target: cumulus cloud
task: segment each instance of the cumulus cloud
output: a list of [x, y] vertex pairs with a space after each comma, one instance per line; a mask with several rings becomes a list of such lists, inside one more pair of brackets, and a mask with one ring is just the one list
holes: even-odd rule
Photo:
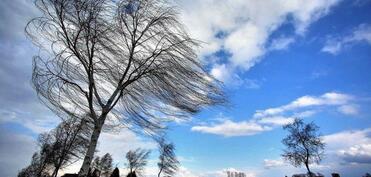
[[327, 145], [327, 149], [328, 153], [334, 155], [338, 157], [343, 161], [349, 163], [364, 163], [371, 164], [371, 129], [369, 128], [363, 130], [345, 131], [327, 135], [323, 137], [324, 140]]
[[[335, 6], [341, 0], [315, 0], [311, 1], [297, 0], [292, 1], [276, 0], [262, 1], [246, 0], [229, 0], [225, 1], [221, 0], [175, 0], [179, 4], [183, 11], [181, 14], [182, 19], [192, 36], [205, 42], [206, 43], [200, 51], [201, 56], [207, 56], [212, 55], [216, 52], [223, 50], [232, 55], [226, 60], [217, 64], [212, 63], [217, 71], [221, 66], [228, 67], [229, 71], [234, 73], [238, 70], [247, 71], [262, 59], [265, 53], [271, 50], [282, 50], [287, 48], [294, 40], [295, 35], [300, 34], [304, 34], [310, 24], [329, 13], [331, 7]], [[290, 36], [280, 37], [272, 39], [271, 34], [281, 27], [284, 24], [289, 24], [293, 26], [296, 32]], [[223, 72], [219, 74], [229, 74]]]
[[353, 163], [362, 163], [371, 164], [371, 143], [369, 144], [367, 144], [355, 145], [347, 149], [339, 151], [339, 153], [345, 161]]
[[264, 159], [263, 164], [264, 162], [264, 168], [268, 169], [272, 168], [281, 167], [286, 165], [284, 161], [281, 159], [276, 160], [274, 159]]
[[362, 42], [363, 41], [369, 43], [367, 44], [371, 44], [371, 25], [367, 24], [362, 24], [355, 28], [351, 34], [341, 37], [333, 38], [335, 37], [330, 37], [326, 42], [322, 49], [322, 52], [326, 52], [335, 55], [341, 52], [344, 48], [349, 47], [354, 44], [358, 42]]
[[253, 135], [274, 129], [290, 123], [296, 118], [302, 118], [309, 117], [321, 111], [321, 108], [328, 107], [335, 107], [338, 112], [347, 115], [354, 115], [358, 114], [358, 106], [354, 104], [355, 98], [354, 96], [346, 94], [334, 92], [330, 92], [317, 96], [306, 95], [298, 98], [287, 104], [281, 106], [260, 110], [256, 110], [252, 117], [247, 120], [237, 122], [225, 117], [221, 121], [207, 125], [200, 125], [194, 126], [190, 129], [193, 131], [218, 135], [229, 137], [234, 136], [246, 136]]

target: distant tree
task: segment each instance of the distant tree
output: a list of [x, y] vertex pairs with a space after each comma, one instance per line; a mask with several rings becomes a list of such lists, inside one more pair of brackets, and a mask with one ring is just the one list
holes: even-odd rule
[[283, 128], [289, 132], [288, 136], [283, 139], [282, 142], [286, 147], [282, 155], [284, 159], [288, 161], [296, 167], [298, 167], [304, 164], [310, 176], [313, 176], [313, 174], [310, 170], [309, 165], [312, 163], [319, 163], [321, 160], [324, 153], [324, 149], [325, 145], [322, 140], [318, 132], [319, 127], [312, 122], [308, 124], [305, 124], [302, 119], [296, 118], [293, 123], [285, 125]]
[[132, 174], [136, 173], [138, 175], [142, 174], [143, 171], [145, 166], [147, 165], [148, 159], [150, 152], [149, 150], [146, 150], [138, 148], [139, 149], [137, 149], [133, 151], [131, 150], [126, 154], [127, 164], [126, 163], [128, 170], [129, 168], [129, 174]]
[[168, 143], [163, 139], [161, 139], [159, 143], [159, 149], [160, 153], [158, 165], [159, 169], [158, 177], [162, 176], [161, 175], [161, 173], [163, 173], [165, 177], [170, 177], [174, 175], [178, 169], [179, 162], [176, 157], [174, 150], [175, 150], [174, 144], [170, 143]]
[[48, 150], [44, 149], [40, 151], [40, 153], [37, 152], [33, 154], [32, 158], [31, 163], [30, 165], [23, 169], [18, 173], [18, 177], [48, 177], [50, 176], [49, 171], [51, 167], [51, 162], [49, 157], [47, 153]]
[[55, 168], [53, 172], [52, 177], [57, 177], [58, 171], [63, 168], [83, 158], [87, 150], [89, 143], [89, 139], [91, 132], [92, 128], [90, 123], [85, 119], [81, 119], [71, 118], [64, 121], [57, 126], [50, 134], [52, 138], [49, 138], [53, 147], [54, 157], [54, 166]]
[[110, 176], [110, 175], [112, 171], [113, 161], [112, 156], [108, 153], [107, 153], [101, 158], [98, 156], [97, 155], [93, 161], [92, 166], [95, 169], [99, 170], [102, 176], [106, 177]]
[[112, 172], [113, 165], [113, 161], [112, 156], [108, 153], [106, 153], [101, 159], [101, 167], [102, 165], [101, 169], [102, 175], [105, 177], [109, 177]]
[[92, 165], [91, 169], [100, 169], [101, 167], [101, 161], [99, 156], [95, 156], [95, 157], [91, 165]]
[[40, 99], [53, 111], [62, 118], [71, 115], [81, 118], [87, 116], [94, 126], [89, 145], [78, 175], [85, 177], [93, 159], [99, 137], [103, 128], [108, 123], [116, 122], [143, 130], [148, 133], [155, 134], [164, 128], [162, 122], [172, 120], [167, 118], [175, 117], [186, 118], [202, 110], [205, 106], [219, 104], [225, 102], [224, 95], [220, 88], [220, 83], [207, 72], [198, 58], [196, 50], [199, 45], [198, 41], [190, 37], [179, 20], [178, 13], [171, 2], [164, 0], [35, 0], [35, 5], [41, 12], [41, 16], [31, 20], [26, 27], [26, 34], [41, 51], [39, 55], [34, 57], [32, 83]]

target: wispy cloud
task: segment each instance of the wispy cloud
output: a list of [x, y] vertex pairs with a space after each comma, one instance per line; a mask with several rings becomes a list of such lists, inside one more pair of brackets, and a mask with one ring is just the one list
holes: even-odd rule
[[327, 107], [335, 107], [339, 113], [349, 115], [354, 115], [358, 114], [358, 105], [353, 103], [355, 99], [354, 96], [346, 94], [334, 92], [330, 92], [317, 96], [311, 96], [307, 95], [298, 98], [288, 104], [263, 110], [258, 110], [253, 114], [252, 118], [244, 121], [235, 122], [228, 118], [218, 122], [207, 125], [200, 125], [194, 126], [190, 129], [193, 131], [218, 135], [229, 137], [236, 136], [246, 136], [253, 135], [274, 129], [274, 128], [291, 123], [294, 119], [298, 117], [302, 118], [309, 117], [321, 111], [322, 108]]
[[262, 126], [262, 125], [255, 122], [246, 121], [238, 122], [234, 122], [230, 120], [226, 120], [218, 124], [202, 126], [195, 126], [190, 129], [193, 131], [201, 132], [203, 133], [207, 133], [225, 136], [227, 137], [234, 136], [254, 135], [261, 132], [270, 130], [271, 128], [267, 126]]
[[330, 37], [326, 42], [323, 48], [322, 47], [322, 52], [326, 52], [331, 54], [336, 55], [341, 52], [344, 48], [349, 47], [354, 44], [358, 42], [362, 42], [363, 41], [369, 43], [367, 44], [371, 44], [371, 25], [367, 24], [362, 24], [355, 28], [351, 34], [341, 37], [333, 38], [335, 37]]
[[257, 118], [271, 116], [282, 114], [289, 111], [292, 111], [306, 108], [322, 106], [342, 106], [350, 104], [353, 101], [354, 97], [350, 95], [334, 92], [329, 92], [319, 96], [310, 96], [308, 95], [300, 97], [296, 99], [288, 104], [282, 106], [271, 108], [256, 111], [256, 112], [253, 117]]
[[284, 161], [283, 159], [264, 159], [263, 163], [264, 167], [264, 168], [268, 169], [273, 168], [285, 166], [287, 165]]
[[296, 40], [292, 37], [282, 37], [280, 38], [274, 39], [271, 43], [269, 47], [270, 50], [283, 50], [288, 49], [289, 45], [293, 43]]

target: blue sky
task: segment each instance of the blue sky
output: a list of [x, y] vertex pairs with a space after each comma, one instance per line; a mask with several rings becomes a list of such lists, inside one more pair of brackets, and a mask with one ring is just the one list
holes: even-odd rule
[[[344, 0], [282, 1], [269, 0], [265, 1], [176, 0], [181, 10], [180, 17], [192, 36], [205, 42], [199, 53], [200, 59], [212, 75], [222, 81], [231, 106], [207, 108], [189, 121], [170, 123], [169, 128], [169, 138], [176, 144], [178, 156], [182, 164], [178, 177], [216, 177], [223, 176], [226, 169], [245, 172], [250, 177], [282, 176], [305, 172], [305, 168], [293, 168], [280, 158], [283, 147], [280, 140], [286, 135], [281, 126], [288, 123], [295, 117], [301, 117], [307, 122], [313, 121], [318, 125], [326, 143], [326, 157], [320, 165], [314, 165], [314, 170], [329, 176], [331, 172], [340, 172], [343, 176], [356, 177], [370, 171], [371, 159], [371, 74], [371, 1], [367, 0], [348, 1]], [[0, 176], [14, 176], [18, 170], [26, 165], [36, 149], [35, 139], [39, 133], [53, 128], [59, 120], [42, 105], [38, 101], [30, 84], [32, 57], [37, 51], [23, 34], [23, 29], [27, 21], [38, 13], [29, 0], [6, 0], [0, 4], [0, 172]], [[114, 134], [105, 132], [101, 137], [98, 154], [109, 152], [113, 154], [120, 167], [124, 164], [124, 152], [139, 146], [155, 150], [156, 145], [145, 137], [141, 137], [127, 130]], [[153, 152], [148, 170], [148, 175], [155, 174], [156, 169], [155, 162], [157, 154]], [[70, 170], [78, 168], [78, 164]]]

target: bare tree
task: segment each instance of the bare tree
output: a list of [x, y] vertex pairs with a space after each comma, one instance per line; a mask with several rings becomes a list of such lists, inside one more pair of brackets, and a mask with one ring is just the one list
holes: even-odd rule
[[101, 159], [102, 169], [101, 167], [102, 174], [103, 176], [108, 177], [109, 177], [112, 172], [113, 165], [113, 161], [112, 156], [108, 153], [106, 153]]
[[128, 151], [126, 155], [127, 163], [128, 164], [126, 164], [129, 170], [129, 174], [137, 173], [135, 174], [140, 175], [141, 175], [143, 171], [145, 166], [147, 165], [148, 159], [150, 152], [149, 150], [146, 150], [138, 148], [139, 149], [137, 149], [133, 151], [132, 150]]
[[101, 157], [103, 158], [98, 157], [100, 156], [96, 156], [93, 162], [92, 167], [100, 171], [103, 176], [105, 177], [109, 177], [112, 171], [113, 161], [112, 156], [108, 153], [107, 153]]
[[19, 174], [19, 176], [50, 176], [49, 173], [51, 173], [51, 177], [56, 177], [59, 170], [73, 163], [82, 158], [85, 153], [88, 146], [89, 142], [88, 138], [91, 131], [88, 124], [85, 120], [80, 121], [80, 120], [72, 118], [62, 122], [54, 129], [49, 132], [43, 133], [39, 135], [38, 139], [38, 143], [40, 150], [33, 155], [31, 163], [28, 167], [23, 169]]
[[321, 160], [324, 153], [324, 147], [325, 145], [319, 135], [318, 132], [319, 127], [312, 122], [308, 124], [305, 124], [302, 119], [296, 118], [292, 124], [285, 125], [284, 129], [289, 131], [289, 135], [282, 140], [282, 142], [286, 147], [282, 156], [288, 161], [296, 167], [298, 167], [304, 164], [310, 176], [313, 176], [312, 172], [310, 171], [309, 164], [314, 163], [319, 163]]
[[170, 177], [174, 175], [178, 169], [179, 162], [176, 157], [175, 152], [174, 153], [175, 148], [174, 144], [170, 143], [167, 143], [164, 139], [160, 139], [162, 140], [159, 143], [159, 147], [160, 153], [158, 165], [159, 169], [158, 177], [160, 177], [162, 172], [165, 176], [166, 177]]
[[49, 152], [50, 149], [45, 146], [44, 145], [44, 149], [40, 150], [40, 152], [35, 152], [32, 157], [31, 164], [25, 168], [21, 170], [18, 174], [18, 177], [48, 177], [50, 176], [49, 172], [52, 166], [51, 164]]
[[53, 158], [54, 170], [51, 177], [56, 177], [60, 169], [65, 167], [75, 162], [78, 160], [83, 158], [85, 154], [89, 144], [89, 137], [92, 129], [90, 124], [84, 119], [80, 120], [78, 119], [71, 118], [66, 120], [61, 123], [53, 130], [43, 138], [45, 142], [49, 142], [51, 144], [53, 152]]
[[86, 176], [96, 149], [97, 142], [103, 127], [111, 124], [120, 125], [143, 131], [152, 135], [164, 128], [162, 122], [172, 120], [176, 117], [185, 118], [200, 111], [204, 106], [219, 104], [225, 102], [219, 83], [205, 71], [196, 55], [197, 41], [189, 37], [183, 26], [179, 21], [176, 10], [170, 3], [162, 0], [121, 0], [117, 1], [107, 0], [35, 0], [36, 7], [42, 12], [42, 16], [35, 18], [29, 22], [26, 28], [26, 33], [29, 37], [41, 50], [39, 55], [34, 57], [32, 83], [41, 100], [53, 111], [62, 118], [72, 116], [81, 118], [88, 115], [90, 120], [94, 125], [89, 147], [78, 175]]

